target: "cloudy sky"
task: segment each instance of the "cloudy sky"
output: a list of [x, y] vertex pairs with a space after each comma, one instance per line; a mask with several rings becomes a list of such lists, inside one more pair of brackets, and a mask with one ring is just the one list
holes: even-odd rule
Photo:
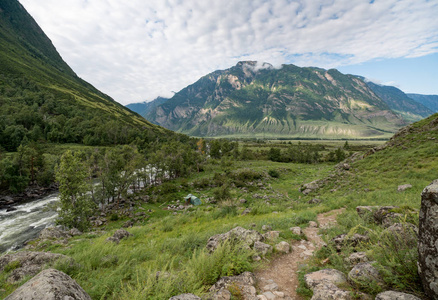
[[70, 0], [19, 0], [47, 34], [64, 59], [78, 75], [123, 104], [151, 100], [159, 96], [168, 97], [212, 71], [231, 67], [241, 60], [258, 60], [278, 65], [291, 63], [300, 66], [315, 66], [325, 68], [338, 68], [341, 72], [361, 75], [380, 83], [394, 85], [406, 92], [429, 94], [438, 94], [438, 0], [271, 0]]

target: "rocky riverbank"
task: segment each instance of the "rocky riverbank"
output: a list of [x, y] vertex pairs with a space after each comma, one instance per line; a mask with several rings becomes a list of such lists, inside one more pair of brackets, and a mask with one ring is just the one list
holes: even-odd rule
[[57, 191], [59, 187], [55, 184], [51, 184], [51, 185], [47, 187], [31, 186], [29, 187], [23, 192], [16, 194], [0, 193], [0, 209], [6, 209], [10, 211], [14, 211], [14, 206], [28, 202], [33, 201], [46, 196]]

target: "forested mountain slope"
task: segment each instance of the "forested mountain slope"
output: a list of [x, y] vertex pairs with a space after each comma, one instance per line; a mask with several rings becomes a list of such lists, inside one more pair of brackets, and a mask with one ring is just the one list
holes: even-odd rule
[[1, 0], [0, 5], [0, 146], [8, 151], [15, 151], [23, 140], [36, 141], [42, 140], [60, 143], [83, 143], [89, 145], [108, 145], [129, 143], [137, 139], [154, 139], [158, 135], [163, 135], [170, 132], [150, 123], [124, 107], [77, 76], [72, 70], [62, 59], [49, 39], [34, 20], [17, 0]]

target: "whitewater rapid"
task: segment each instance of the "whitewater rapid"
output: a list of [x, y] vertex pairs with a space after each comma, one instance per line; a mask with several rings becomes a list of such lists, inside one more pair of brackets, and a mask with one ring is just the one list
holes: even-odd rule
[[0, 209], [0, 253], [6, 252], [18, 249], [22, 247], [26, 241], [37, 237], [41, 230], [53, 224], [57, 216], [57, 212], [50, 206], [58, 201], [58, 194], [54, 193], [40, 199], [20, 205], [14, 206], [17, 210], [6, 212], [6, 209]]

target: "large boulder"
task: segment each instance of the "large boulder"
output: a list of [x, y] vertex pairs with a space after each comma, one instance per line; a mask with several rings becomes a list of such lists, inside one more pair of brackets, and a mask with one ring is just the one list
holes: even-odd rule
[[9, 282], [13, 283], [17, 282], [21, 280], [26, 276], [31, 276], [35, 275], [42, 270], [44, 266], [48, 266], [52, 265], [56, 262], [61, 260], [67, 262], [65, 263], [74, 264], [74, 260], [71, 258], [65, 255], [47, 252], [38, 252], [22, 251], [24, 252], [11, 253], [0, 257], [0, 271], [5, 271], [5, 269], [9, 269], [11, 273], [8, 278]]
[[425, 293], [432, 299], [438, 299], [438, 180], [436, 180], [424, 189], [421, 196], [421, 208], [419, 216], [419, 236], [418, 245], [419, 261], [418, 263], [419, 273]]
[[264, 240], [264, 238], [259, 232], [252, 230], [248, 230], [241, 227], [236, 227], [231, 230], [225, 233], [215, 235], [209, 238], [207, 242], [206, 248], [211, 252], [215, 251], [220, 244], [225, 241], [236, 242], [241, 243], [246, 246], [249, 247], [253, 246], [255, 242], [259, 242]]
[[419, 300], [421, 299], [417, 297], [412, 295], [400, 292], [394, 291], [387, 291], [385, 292], [377, 294], [375, 300]]
[[71, 277], [60, 271], [53, 269], [46, 269], [31, 279], [8, 296], [4, 300], [91, 300], [91, 298]]

